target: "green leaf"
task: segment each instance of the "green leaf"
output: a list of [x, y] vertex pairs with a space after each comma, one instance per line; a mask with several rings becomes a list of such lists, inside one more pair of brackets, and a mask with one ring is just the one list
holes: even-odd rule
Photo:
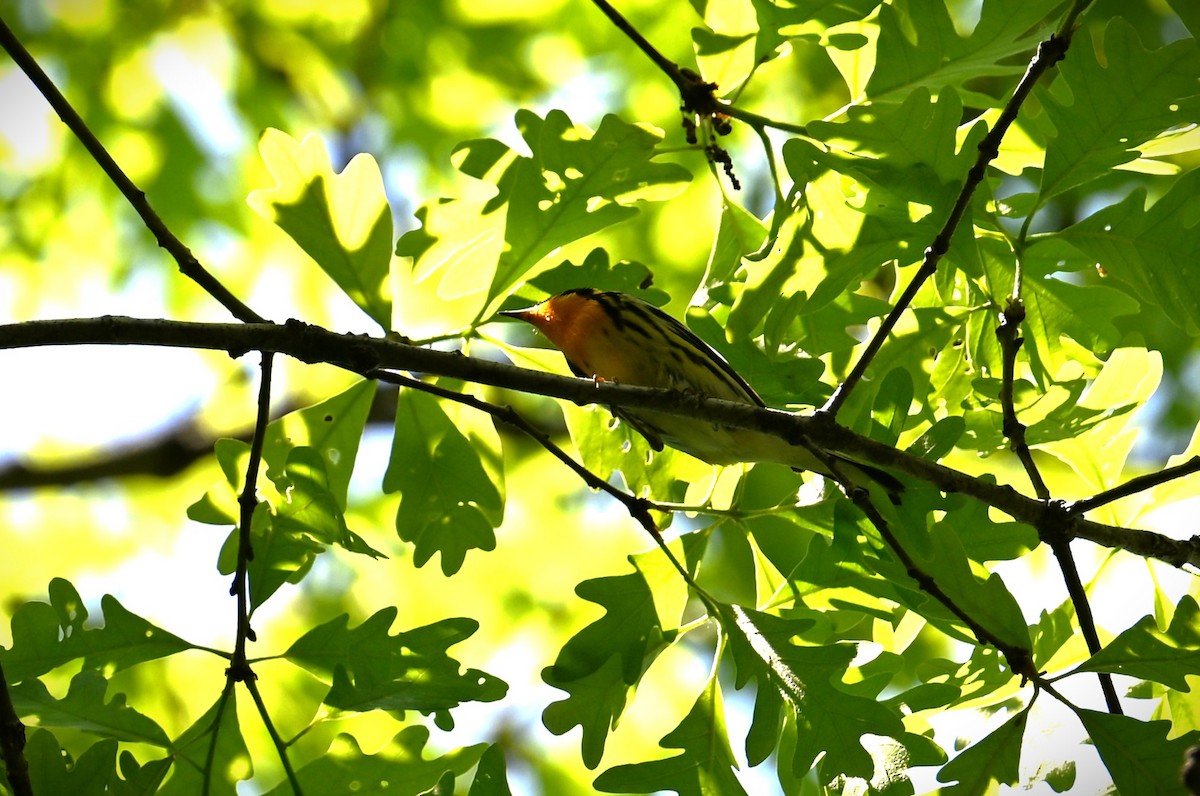
[[1125, 675], [1157, 682], [1179, 691], [1190, 691], [1186, 677], [1200, 675], [1200, 608], [1192, 596], [1186, 595], [1180, 600], [1167, 631], [1163, 634], [1152, 616], [1146, 616], [1124, 631], [1079, 667], [1079, 671], [1106, 672]]
[[[337, 395], [271, 422], [264, 437], [262, 458], [276, 491], [256, 507], [251, 524], [251, 543], [254, 554], [248, 568], [252, 612], [265, 603], [284, 583], [298, 583], [329, 545], [338, 545], [349, 551], [378, 558], [383, 556], [346, 526], [344, 514], [349, 483], [366, 419], [376, 390], [374, 383], [363, 379]], [[232, 491], [240, 491], [245, 475], [245, 457], [249, 448], [243, 443], [231, 441], [217, 450]], [[238, 536], [236, 528], [228, 537], [219, 555], [218, 568], [224, 574], [232, 574], [236, 569]], [[216, 501], [211, 492], [205, 500]]]
[[226, 692], [172, 744], [174, 763], [171, 777], [158, 792], [157, 796], [194, 796], [207, 791], [210, 796], [237, 796], [237, 783], [253, 776], [253, 764], [241, 732], [237, 714], [236, 691], [232, 690]]
[[[1020, 332], [1026, 341], [1024, 348], [1033, 362], [1039, 381], [1060, 372], [1065, 364], [1079, 357], [1061, 344], [1060, 337], [1067, 336], [1099, 355], [1105, 354], [1122, 341], [1123, 336], [1114, 323], [1115, 318], [1136, 313], [1140, 306], [1124, 292], [1106, 286], [1073, 284], [1055, 275], [1028, 273], [1022, 283], [1021, 297], [1027, 314]], [[1006, 243], [992, 239], [982, 239], [977, 242], [990, 294], [994, 296], [1006, 296], [1011, 293], [1016, 271], [1016, 260]]]
[[104, 796], [108, 793], [107, 784], [114, 779], [118, 742], [113, 739], [106, 739], [92, 745], [75, 760], [67, 750], [62, 749], [54, 735], [47, 730], [37, 729], [31, 733], [23, 754], [28, 764], [30, 783], [35, 794], [70, 794], [74, 796]]
[[961, 416], [951, 415], [939, 419], [905, 450], [909, 453], [933, 461], [939, 461], [952, 451], [965, 430], [965, 422]]
[[[582, 732], [580, 753], [583, 763], [590, 769], [594, 769], [602, 758], [609, 731], [615, 727], [623, 712], [631, 689], [623, 676], [621, 658], [615, 655], [609, 657], [597, 667], [584, 673], [558, 673], [553, 666], [543, 669], [542, 677], [547, 684], [566, 692], [569, 697], [547, 706], [543, 712], [543, 724], [553, 734], [562, 736], [578, 725]], [[662, 650], [654, 650], [654, 658]]]
[[[890, 525], [898, 540], [920, 571], [931, 577], [944, 594], [965, 614], [1004, 642], [1017, 648], [1028, 649], [1031, 645], [1028, 629], [1019, 605], [997, 573], [990, 573], [969, 559], [959, 534], [968, 531], [959, 514], [949, 514], [926, 529], [925, 508], [902, 504], [898, 509], [904, 516]], [[946, 627], [946, 622], [955, 627], [962, 627], [961, 620], [939, 601], [922, 591], [905, 576], [896, 563], [897, 588], [911, 596], [903, 601], [914, 610]], [[1027, 531], [1017, 528], [1019, 538], [1028, 539]], [[995, 553], [976, 551], [976, 555], [987, 556]]]
[[[1037, 532], [1033, 527], [1019, 522], [999, 520], [993, 516], [987, 504], [972, 499], [948, 496], [944, 508], [946, 513], [944, 518], [935, 523], [954, 535], [969, 559], [976, 562], [1004, 561], [1017, 559], [1036, 548], [1039, 543]], [[994, 484], [994, 477], [989, 474], [980, 478]]]
[[680, 724], [660, 741], [661, 748], [682, 750], [681, 754], [662, 760], [616, 766], [602, 773], [594, 782], [596, 790], [612, 793], [642, 793], [669, 790], [683, 796], [708, 796], [712, 794], [731, 796], [745, 793], [734, 772], [738, 767], [731, 750], [725, 725], [721, 694], [718, 679], [714, 676], [709, 681], [690, 711]]
[[609, 114], [595, 132], [573, 123], [562, 111], [552, 110], [544, 120], [529, 110], [521, 110], [515, 120], [531, 155], [519, 155], [495, 141], [470, 141], [454, 151], [462, 172], [493, 184], [497, 192], [487, 200], [442, 200], [422, 206], [417, 215], [423, 226], [399, 238], [397, 254], [412, 257], [418, 279], [440, 271], [442, 283], [451, 285], [455, 296], [463, 292], [461, 285], [481, 285], [488, 267], [494, 266], [483, 305], [508, 291], [549, 253], [636, 214], [638, 202], [671, 199], [691, 177], [678, 165], [652, 162], [662, 135], [643, 126], [630, 125]]
[[325, 464], [325, 460], [315, 448], [298, 447], [291, 450], [283, 472], [273, 479], [285, 502], [276, 507], [275, 522], [282, 530], [311, 537], [327, 545], [336, 544], [352, 552], [365, 554], [375, 558], [385, 557], [348, 529]]
[[679, 463], [686, 455], [669, 448], [657, 452], [652, 449], [646, 439], [629, 424], [613, 417], [607, 409], [594, 406], [580, 407], [564, 407], [564, 415], [571, 438], [580, 456], [583, 465], [599, 477], [606, 479], [619, 472], [631, 490], [640, 491], [647, 489], [654, 494], [666, 494], [679, 475]]
[[148, 761], [143, 765], [129, 751], [122, 751], [118, 759], [120, 777], [114, 777], [109, 786], [108, 796], [147, 796], [158, 793], [161, 785], [171, 768], [173, 762], [169, 757]]
[[28, 601], [17, 608], [12, 619], [12, 649], [0, 651], [0, 661], [10, 684], [39, 676], [73, 660], [84, 657], [84, 668], [117, 671], [193, 648], [189, 643], [129, 612], [112, 596], [106, 595], [101, 599], [104, 627], [85, 629], [88, 613], [81, 597], [70, 582], [56, 577], [49, 585], [50, 604]]
[[[624, 261], [610, 263], [608, 250], [597, 248], [588, 253], [582, 262], [577, 264], [568, 260], [554, 267], [541, 272], [527, 283], [547, 296], [555, 295], [569, 289], [585, 286], [600, 290], [626, 292], [658, 305], [668, 301], [670, 297], [660, 290], [643, 288], [652, 282], [653, 276], [649, 268], [639, 263]], [[522, 306], [514, 302], [513, 307]]]
[[[934, 106], [924, 94], [899, 108], [881, 108], [846, 132], [874, 140], [887, 140], [899, 127], [931, 125], [942, 133], [909, 154], [907, 139], [895, 165], [890, 160], [826, 150], [796, 137], [787, 141], [781, 151], [789, 173], [796, 179], [809, 179], [804, 195], [808, 211], [791, 215], [782, 226], [779, 245], [760, 262], [747, 265], [746, 291], [763, 290], [759, 302], [764, 308], [797, 292], [810, 296], [802, 311], [812, 313], [831, 303], [859, 301], [859, 308], [866, 296], [846, 296], [891, 260], [903, 265], [919, 261], [922, 251], [937, 234], [937, 216], [931, 209], [951, 206], [959, 184], [938, 177], [931, 165], [921, 162], [921, 158], [947, 164], [954, 158], [954, 139], [945, 123], [960, 105], [951, 91]], [[878, 315], [887, 311], [887, 304], [879, 301]]]
[[84, 655], [84, 667], [114, 673], [148, 661], [166, 657], [195, 647], [190, 643], [130, 612], [122, 606], [114, 596], [104, 594], [100, 603], [104, 621], [103, 627], [85, 631], [76, 641], [78, 648]]
[[467, 796], [511, 796], [511, 791], [507, 781], [506, 762], [503, 748], [498, 744], [492, 744], [485, 749], [479, 761], [474, 778], [468, 792]]
[[[847, 109], [845, 121], [833, 122], [814, 120], [806, 126], [811, 136], [826, 143], [849, 149], [859, 156], [871, 156], [853, 165], [864, 176], [870, 175], [881, 185], [896, 189], [902, 181], [910, 183], [918, 198], [929, 188], [913, 178], [913, 167], [922, 165], [937, 182], [950, 184], [958, 182], [976, 154], [973, 147], [965, 145], [960, 148], [957, 141], [957, 131], [963, 116], [962, 101], [954, 87], [945, 87], [935, 101], [927, 88], [919, 88], [907, 96], [901, 104], [893, 106], [852, 106]], [[846, 161], [827, 159], [829, 165], [840, 162], [847, 166]], [[865, 212], [872, 212], [869, 202], [864, 205]], [[890, 180], [880, 177], [890, 173]]]
[[1077, 713], [1111, 776], [1117, 792], [1124, 796], [1143, 796], [1181, 793], [1179, 769], [1190, 746], [1197, 742], [1197, 733], [1168, 739], [1172, 726], [1170, 721], [1155, 721], [1143, 722], [1131, 717], [1078, 709]]
[[225, 484], [216, 487], [187, 509], [187, 517], [198, 522], [221, 526], [232, 526], [238, 523], [240, 515], [240, 508], [238, 504], [238, 490], [244, 482], [247, 458], [251, 447], [240, 439], [222, 438], [217, 440], [214, 446], [214, 456], [225, 478]]
[[820, 30], [867, 17], [880, 4], [881, 0], [847, 0], [836, 2], [825, 0], [751, 0], [755, 13], [758, 29], [755, 48], [755, 63], [760, 63], [774, 56], [781, 45], [793, 36], [786, 32], [808, 23], [813, 23], [812, 30]]
[[340, 174], [333, 171], [321, 139], [312, 133], [299, 142], [279, 130], [267, 129], [260, 142], [260, 151], [265, 165], [277, 183], [271, 188], [252, 192], [248, 201], [253, 209], [286, 232], [359, 307], [386, 331], [391, 329], [391, 304], [388, 281], [392, 247], [392, 219], [378, 166], [370, 154], [358, 153]]
[[394, 606], [381, 610], [354, 629], [348, 629], [349, 615], [343, 614], [311, 630], [290, 646], [283, 657], [321, 676], [332, 676], [332, 686], [324, 701], [331, 706], [347, 710], [384, 710], [402, 712], [412, 709], [426, 714], [437, 713], [439, 724], [451, 724], [448, 711], [465, 701], [493, 701], [503, 697], [507, 687], [499, 679], [476, 669], [461, 670], [459, 662], [445, 654], [448, 648], [470, 637], [479, 626], [474, 620], [462, 618], [444, 620], [427, 626], [391, 635], [389, 630], [399, 613]]
[[[326, 546], [308, 534], [304, 529], [280, 520], [265, 503], [259, 503], [252, 516], [250, 537], [253, 556], [247, 567], [249, 582], [248, 594], [252, 612], [264, 604], [285, 583], [299, 583], [311, 568], [317, 556], [324, 552]], [[236, 528], [225, 540], [218, 557], [218, 570], [225, 575], [231, 575], [236, 571], [239, 532]]]
[[[758, 251], [767, 238], [768, 230], [757, 217], [736, 203], [724, 201], [715, 239], [706, 269], [703, 284], [710, 287], [730, 281], [741, 263], [742, 258]], [[776, 212], [784, 212], [784, 208], [776, 208]]]
[[748, 337], [739, 337], [731, 341], [726, 336], [726, 331], [714, 314], [697, 307], [689, 307], [687, 314], [687, 326], [726, 358], [736, 371], [751, 384], [768, 405], [778, 406], [804, 404], [814, 406], [823, 404], [828, 395], [828, 387], [820, 381], [825, 365], [820, 359], [798, 356], [792, 350], [773, 357]]
[[913, 380], [907, 369], [893, 368], [886, 373], [876, 393], [872, 414], [875, 423], [873, 436], [889, 445], [895, 445], [908, 423], [914, 395]]
[[563, 111], [551, 111], [544, 120], [526, 109], [517, 112], [515, 122], [531, 152], [531, 157], [520, 159], [509, 196], [505, 230], [505, 247], [488, 290], [488, 301], [507, 291], [547, 254], [635, 214], [637, 201], [670, 199], [680, 191], [691, 176], [678, 165], [651, 162], [662, 135], [643, 126], [630, 125], [611, 115], [606, 115], [595, 133], [572, 123]]
[[401, 539], [414, 544], [413, 560], [418, 567], [426, 564], [435, 553], [440, 553], [442, 572], [447, 575], [457, 573], [470, 549], [494, 550], [496, 542], [493, 530], [503, 518], [503, 497], [481, 455], [481, 448], [459, 430], [434, 397], [416, 390], [402, 390], [398, 399], [393, 443], [388, 466], [383, 479], [383, 490], [388, 493], [400, 491], [401, 498], [396, 517], [396, 528]]
[[[265, 434], [262, 455], [267, 475], [276, 485], [277, 497], [269, 498], [276, 515], [293, 520], [291, 530], [318, 538], [325, 544], [338, 544], [351, 551], [376, 556], [380, 555], [345, 526], [343, 514], [346, 507], [348, 488], [366, 421], [376, 390], [374, 382], [360, 379], [343, 392], [306, 408], [292, 412], [270, 423]], [[190, 519], [217, 525], [236, 525], [240, 514], [236, 496], [243, 488], [249, 445], [238, 440], [222, 439], [216, 443], [216, 455], [230, 489], [210, 492], [187, 510]], [[301, 520], [312, 523], [310, 535]], [[298, 486], [300, 491], [294, 495], [290, 492]]]
[[604, 607], [605, 614], [572, 637], [561, 649], [553, 665], [543, 670], [542, 677], [547, 684], [567, 692], [568, 697], [547, 707], [543, 714], [543, 723], [554, 734], [563, 735], [577, 725], [582, 728], [582, 754], [585, 765], [592, 769], [599, 764], [609, 729], [615, 725], [623, 710], [628, 692], [650, 665], [675, 637], [674, 621], [666, 628], [645, 573], [641, 571], [625, 575], [585, 581], [576, 587], [579, 597]]
[[[367, 754], [362, 751], [357, 740], [349, 734], [339, 734], [325, 753], [297, 770], [296, 775], [305, 793], [324, 794], [360, 793], [365, 794], [383, 793], [412, 794], [424, 792], [436, 785], [443, 775], [449, 773], [452, 777], [464, 774], [479, 761], [486, 749], [492, 749], [483, 743], [461, 748], [433, 758], [425, 758], [424, 753], [430, 734], [429, 728], [418, 725], [404, 728], [375, 754]], [[293, 792], [290, 785], [284, 780], [266, 796], [289, 796]]]
[[125, 694], [116, 694], [110, 701], [105, 702], [108, 681], [98, 672], [85, 669], [72, 678], [67, 695], [60, 700], [53, 697], [39, 679], [29, 678], [10, 689], [14, 705], [21, 717], [37, 716], [39, 726], [76, 729], [97, 736], [119, 740], [152, 744], [165, 747], [170, 743], [167, 735], [156, 722], [125, 704]]
[[[328, 493], [334, 498], [339, 509], [345, 510], [348, 488], [366, 421], [377, 390], [375, 382], [363, 379], [358, 381], [342, 392], [316, 404], [288, 414], [270, 424], [264, 439], [263, 458], [268, 467], [267, 473], [274, 481], [287, 466], [295, 448], [309, 448], [319, 454]], [[240, 487], [244, 472], [234, 484]]]
[[[958, 35], [944, 3], [939, 0], [909, 0], [881, 6], [875, 69], [866, 86], [867, 99], [877, 102], [901, 98], [922, 87], [937, 93], [947, 86], [958, 86], [990, 76], [1002, 77], [1020, 74], [1025, 66], [1010, 56], [1031, 54], [1041, 35], [1037, 24], [1059, 4], [1054, 0], [988, 0], [982, 4], [979, 20], [970, 35], [964, 38]], [[966, 100], [977, 107], [996, 107], [999, 101], [979, 92], [968, 92]]]
[[1022, 710], [984, 738], [963, 750], [939, 771], [937, 780], [944, 783], [955, 783], [941, 791], [949, 796], [984, 796], [995, 792], [998, 785], [1014, 786], [1018, 783], [1022, 744], [1028, 717], [1028, 711]]
[[758, 681], [755, 710], [749, 737], [756, 739], [755, 747], [746, 749], [752, 766], [765, 758], [770, 749], [770, 735], [777, 735], [781, 715], [796, 723], [796, 745], [789, 764], [793, 773], [808, 770], [822, 753], [820, 780], [827, 782], [841, 775], [871, 779], [875, 765], [860, 738], [866, 733], [897, 738], [905, 731], [898, 710], [871, 699], [854, 695], [842, 685], [842, 678], [855, 654], [855, 646], [848, 644], [805, 646], [792, 640], [805, 629], [803, 623], [735, 606], [721, 606], [720, 619], [728, 637], [736, 668], [736, 684], [739, 689], [752, 678]]
[[1149, 209], [1145, 209], [1147, 193], [1144, 189], [1133, 190], [1127, 198], [1095, 213], [1057, 235], [1098, 265], [1113, 278], [1129, 285], [1144, 303], [1161, 308], [1163, 317], [1193, 336], [1200, 334], [1200, 206], [1194, 200], [1200, 190], [1200, 170], [1192, 170], [1178, 179]]
[[1047, 144], [1040, 193], [1043, 201], [1075, 186], [1109, 173], [1114, 168], [1138, 157], [1137, 147], [1164, 130], [1200, 121], [1200, 91], [1195, 76], [1200, 73], [1200, 50], [1193, 39], [1184, 39], [1155, 50], [1145, 50], [1130, 22], [1118, 17], [1109, 22], [1102, 42], [1097, 41], [1094, 49], [1078, 38], [1067, 59], [1059, 66], [1060, 76], [1044, 99], [1047, 116], [1058, 132]]

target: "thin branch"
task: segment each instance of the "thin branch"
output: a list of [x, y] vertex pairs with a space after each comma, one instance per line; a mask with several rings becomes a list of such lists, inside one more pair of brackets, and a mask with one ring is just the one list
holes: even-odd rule
[[154, 236], [159, 246], [167, 251], [176, 261], [181, 272], [194, 281], [227, 309], [236, 318], [245, 322], [260, 323], [265, 320], [247, 306], [201, 265], [192, 253], [169, 229], [151, 206], [145, 195], [124, 172], [1, 17], [0, 18], [0, 44], [29, 78], [64, 123], [80, 141], [92, 157], [137, 213]]
[[[1049, 503], [1051, 498], [1050, 492], [1034, 460], [1026, 438], [1026, 427], [1017, 416], [1014, 397], [1016, 358], [1024, 341], [1020, 334], [1020, 325], [1025, 317], [1025, 308], [1019, 295], [1020, 283], [1014, 280], [1013, 292], [1001, 313], [996, 335], [1001, 349], [1002, 363], [1002, 380], [1000, 396], [1003, 416], [1003, 432], [1009, 441], [1010, 448], [1017, 456], [1029, 478], [1039, 500]], [[1089, 652], [1094, 655], [1101, 650], [1101, 645], [1089, 599], [1071, 549], [1069, 536], [1053, 533], [1051, 529], [1037, 526], [1039, 538], [1049, 546], [1057, 561]], [[1109, 711], [1117, 715], [1123, 713], [1111, 675], [1101, 671], [1097, 676]], [[1024, 259], [1018, 256], [1018, 264]]]
[[756, 113], [742, 109], [715, 96], [716, 84], [705, 82], [698, 74], [673, 62], [660, 52], [606, 0], [593, 0], [594, 4], [612, 21], [614, 25], [641, 49], [654, 64], [670, 78], [680, 92], [684, 112], [694, 113], [702, 117], [717, 115], [733, 117], [756, 127], [769, 127], [801, 135], [807, 135], [807, 129], [802, 125], [774, 120]]
[[891, 529], [890, 525], [871, 500], [868, 491], [854, 484], [839, 461], [827, 454], [810, 440], [803, 440], [802, 444], [830, 471], [851, 500], [868, 519], [904, 567], [908, 576], [917, 583], [919, 588], [939, 602], [966, 626], [980, 644], [991, 645], [1005, 657], [1011, 671], [1021, 676], [1024, 680], [1040, 682], [1041, 676], [1034, 666], [1032, 651], [1028, 648], [1012, 645], [1002, 640], [968, 614], [957, 602], [942, 590], [933, 577], [923, 570], [912, 557]]
[[838, 386], [821, 411], [835, 417], [879, 351], [900, 317], [907, 309], [925, 282], [936, 273], [938, 265], [949, 249], [952, 238], [978, 186], [986, 175], [988, 164], [998, 156], [1000, 144], [1023, 104], [1040, 78], [1065, 57], [1070, 45], [1077, 18], [1091, 0], [1076, 0], [1055, 34], [1039, 44], [1036, 53], [994, 126], [979, 144], [977, 159], [969, 171], [957, 198], [937, 236], [925, 251], [921, 265], [862, 353], [844, 382]]
[[1200, 456], [1194, 456], [1184, 463], [1166, 468], [1160, 471], [1133, 478], [1123, 484], [1089, 498], [1076, 501], [1066, 505], [1069, 511], [1082, 514], [1112, 502], [1155, 487], [1162, 484], [1200, 471]]
[[1015, 366], [1017, 355], [1024, 341], [1020, 334], [1020, 323], [1025, 319], [1025, 307], [1019, 298], [1010, 298], [1000, 316], [1000, 321], [995, 333], [1001, 349], [1002, 365], [1002, 379], [1000, 397], [1002, 412], [1002, 431], [1009, 442], [1009, 446], [1021, 463], [1039, 500], [1050, 501], [1051, 495], [1034, 460], [1026, 439], [1026, 427], [1017, 417], [1014, 397], [1015, 379]]
[[[268, 421], [274, 353], [265, 351], [261, 353], [260, 384], [254, 433], [251, 443], [243, 489], [238, 499], [240, 510], [238, 532], [237, 561], [231, 593], [236, 597], [237, 606], [235, 647], [226, 670], [226, 682], [221, 696], [208, 752], [204, 774], [204, 791], [207, 795], [221, 727], [221, 718], [238, 682], [252, 686], [257, 676], [250, 666], [246, 652], [247, 643], [256, 639], [250, 621], [248, 566], [253, 557], [251, 534], [253, 517], [258, 504], [256, 487]], [[284, 764], [286, 769], [287, 761], [284, 753]]]
[[642, 50], [645, 55], [676, 84], [682, 93], [685, 89], [688, 82], [679, 66], [659, 52], [624, 16], [605, 0], [593, 0], [594, 4], [606, 15], [613, 24]]
[[772, 119], [751, 111], [746, 110], [733, 104], [720, 102], [721, 112], [725, 115], [740, 120], [752, 126], [772, 128], [802, 136], [809, 136], [806, 125], [785, 122]]
[[265, 351], [261, 353], [260, 384], [254, 435], [251, 442], [243, 489], [238, 498], [240, 512], [238, 532], [237, 563], [231, 593], [237, 598], [237, 622], [235, 646], [230, 665], [226, 673], [228, 678], [234, 681], [246, 682], [256, 678], [247, 660], [246, 644], [256, 638], [250, 622], [251, 607], [249, 603], [249, 563], [253, 560], [252, 531], [253, 517], [258, 507], [257, 482], [268, 423], [273, 367], [273, 353]]
[[[1098, 653], [1102, 647], [1097, 631], [1093, 614], [1087, 594], [1071, 550], [1069, 539], [1045, 538], [1058, 563], [1090, 655]], [[1109, 712], [1115, 715], [1124, 715], [1111, 674], [1107, 672], [1098, 672], [1097, 676]]]
[[275, 747], [288, 781], [292, 788], [294, 796], [303, 796], [301, 784], [288, 756], [287, 744], [279, 734], [272, 721], [268, 710], [258, 688], [255, 679], [253, 678], [244, 681], [245, 686], [250, 694], [257, 708], [266, 729]]
[[[91, 456], [32, 466], [18, 459], [0, 467], [0, 491], [66, 486], [102, 480], [134, 477], [169, 478], [182, 472], [196, 462], [210, 455], [218, 438], [229, 438], [248, 443], [253, 439], [253, 426], [220, 432], [202, 421], [198, 410], [195, 415], [180, 419], [177, 423], [142, 436], [115, 441]], [[388, 391], [391, 395], [376, 395], [367, 420], [368, 424], [381, 422], [390, 399], [394, 414], [394, 391]], [[272, 410], [272, 419], [284, 416], [305, 406], [293, 398]]]
[[8, 781], [14, 796], [34, 796], [29, 774], [28, 763], [23, 753], [26, 743], [25, 727], [16, 712], [2, 665], [0, 665], [0, 758], [4, 763]]
[[309, 364], [328, 363], [362, 375], [377, 368], [440, 375], [587, 404], [656, 410], [759, 431], [789, 440], [805, 436], [819, 448], [920, 479], [943, 491], [958, 492], [995, 507], [1018, 520], [1038, 528], [1057, 521], [1065, 534], [1179, 566], [1190, 564], [1200, 567], [1200, 537], [1180, 541], [1144, 530], [1121, 528], [1092, 521], [1058, 503], [1049, 504], [865, 437], [836, 424], [826, 414], [809, 416], [671, 391], [562, 376], [410, 345], [400, 341], [357, 335], [341, 335], [293, 320], [283, 324], [217, 324], [125, 318], [106, 316], [101, 318], [26, 322], [0, 326], [0, 349], [54, 345], [131, 344], [227, 351], [235, 357], [252, 350], [282, 353]]
[[474, 408], [522, 432], [535, 441], [575, 473], [591, 489], [605, 492], [622, 504], [630, 515], [651, 537], [694, 592], [715, 612], [715, 600], [702, 589], [669, 548], [649, 511], [654, 505], [649, 501], [624, 492], [597, 476], [570, 456], [545, 433], [531, 424], [510, 406], [501, 407], [464, 393], [455, 392], [406, 375], [385, 370], [372, 370], [362, 374], [366, 377], [418, 390]]

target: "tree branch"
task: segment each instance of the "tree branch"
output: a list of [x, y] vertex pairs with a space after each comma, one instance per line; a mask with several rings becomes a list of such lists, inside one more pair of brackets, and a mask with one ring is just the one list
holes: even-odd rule
[[821, 411], [835, 417], [879, 351], [900, 317], [907, 309], [924, 283], [936, 273], [938, 265], [948, 251], [954, 234], [976, 189], [986, 175], [988, 164], [998, 156], [1000, 144], [1023, 104], [1040, 78], [1065, 57], [1070, 45], [1077, 18], [1092, 0], [1076, 0], [1055, 34], [1040, 44], [1024, 75], [997, 120], [995, 125], [978, 145], [978, 155], [941, 229], [925, 252], [921, 265], [864, 350], [844, 382], [838, 386]]
[[[0, 491], [64, 486], [115, 478], [138, 477], [168, 478], [182, 472], [196, 462], [211, 454], [218, 438], [230, 438], [250, 444], [254, 431], [253, 426], [223, 431], [208, 427], [195, 416], [190, 416], [157, 431], [108, 444], [103, 449], [76, 459], [33, 466], [18, 460], [0, 468]], [[393, 425], [397, 391], [386, 384], [375, 395], [367, 417], [367, 425]], [[306, 406], [296, 398], [290, 398], [272, 411], [271, 420], [276, 419]]]
[[[1027, 442], [1025, 425], [1018, 419], [1014, 397], [1016, 358], [1024, 341], [1020, 334], [1020, 325], [1025, 317], [1025, 307], [1018, 294], [1020, 287], [1018, 282], [1001, 313], [996, 335], [1001, 349], [1002, 363], [1001, 403], [1003, 415], [1003, 432], [1009, 440], [1010, 448], [1022, 464], [1039, 500], [1050, 503], [1051, 496]], [[1070, 547], [1070, 537], [1053, 531], [1057, 526], [1046, 528], [1037, 526], [1039, 538], [1049, 546], [1059, 566], [1084, 639], [1091, 654], [1096, 654], [1102, 648], [1089, 600]], [[1097, 674], [1109, 712], [1118, 715], [1123, 713], [1111, 675], [1105, 671]]]
[[565, 377], [363, 335], [342, 335], [295, 321], [279, 324], [218, 324], [140, 319], [105, 316], [101, 318], [27, 322], [0, 326], [0, 349], [55, 345], [109, 344], [178, 347], [227, 351], [234, 357], [255, 349], [285, 354], [305, 363], [328, 363], [363, 375], [378, 368], [435, 374], [587, 404], [653, 409], [777, 435], [790, 441], [806, 438], [824, 450], [838, 452], [871, 464], [909, 474], [942, 490], [966, 494], [1037, 528], [1057, 527], [1069, 536], [1181, 566], [1188, 563], [1200, 568], [1200, 536], [1181, 541], [1143, 530], [1121, 528], [1091, 521], [1061, 504], [1049, 504], [1021, 494], [1010, 487], [987, 482], [859, 435], [821, 415], [811, 417], [716, 399], [702, 399], [672, 391]]
[[941, 588], [933, 577], [921, 568], [896, 536], [887, 520], [872, 501], [866, 490], [855, 485], [844, 471], [844, 467], [835, 459], [816, 446], [805, 442], [809, 451], [830, 470], [855, 505], [875, 528], [885, 543], [904, 567], [907, 575], [917, 584], [919, 588], [939, 602], [970, 630], [980, 644], [991, 645], [1003, 655], [1011, 670], [1026, 680], [1039, 683], [1043, 680], [1033, 664], [1032, 649], [1007, 643], [975, 619]]
[[1123, 484], [1089, 498], [1068, 504], [1068, 510], [1081, 514], [1107, 504], [1193, 473], [1200, 472], [1200, 456], [1194, 456], [1185, 462], [1159, 471], [1136, 477]]
[[177, 262], [180, 272], [195, 282], [240, 320], [253, 323], [266, 321], [240, 300], [200, 264], [193, 254], [168, 228], [151, 206], [145, 195], [122, 170], [98, 139], [0, 16], [0, 44], [29, 78], [64, 123], [86, 148], [88, 152], [141, 218], [143, 222], [155, 237], [159, 246], [167, 251]]

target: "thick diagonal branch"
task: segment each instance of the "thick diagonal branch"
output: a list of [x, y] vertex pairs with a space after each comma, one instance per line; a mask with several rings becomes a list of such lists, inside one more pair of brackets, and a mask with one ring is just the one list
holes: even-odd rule
[[1061, 527], [1067, 535], [1181, 566], [1187, 563], [1200, 567], [1200, 536], [1181, 541], [1143, 530], [1121, 528], [1091, 521], [1061, 505], [1039, 501], [1009, 487], [990, 483], [857, 434], [821, 416], [812, 417], [669, 391], [559, 376], [380, 338], [335, 333], [294, 321], [283, 324], [215, 324], [127, 318], [107, 316], [101, 318], [27, 322], [0, 326], [0, 349], [58, 345], [108, 344], [165, 346], [228, 351], [234, 357], [254, 350], [281, 353], [307, 363], [328, 363], [361, 374], [382, 368], [440, 375], [587, 404], [597, 404], [627, 408], [647, 408], [762, 431], [790, 440], [807, 438], [823, 449], [908, 474], [939, 489], [968, 495], [1035, 527]]

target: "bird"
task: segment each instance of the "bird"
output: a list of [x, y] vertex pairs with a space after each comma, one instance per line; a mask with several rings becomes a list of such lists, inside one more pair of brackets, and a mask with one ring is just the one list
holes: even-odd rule
[[[567, 290], [529, 308], [501, 311], [500, 315], [530, 323], [562, 353], [575, 376], [622, 384], [668, 389], [699, 397], [720, 399], [764, 408], [767, 404], [727, 360], [679, 321], [648, 302], [626, 293], [584, 287]], [[612, 408], [613, 414], [639, 432], [656, 452], [668, 446], [717, 466], [744, 462], [774, 462], [828, 476], [832, 473], [809, 449], [764, 432], [648, 409]], [[857, 487], [873, 481], [881, 485], [894, 502], [902, 487], [898, 479], [883, 471], [832, 452], [828, 454]]]

